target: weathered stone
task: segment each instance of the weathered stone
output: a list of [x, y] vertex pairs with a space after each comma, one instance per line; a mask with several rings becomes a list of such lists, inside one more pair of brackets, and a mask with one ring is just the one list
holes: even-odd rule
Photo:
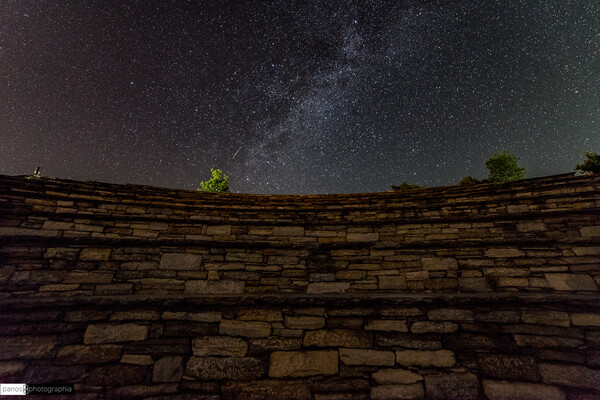
[[276, 226], [274, 227], [273, 228], [273, 235], [278, 236], [304, 236], [304, 227], [298, 226]]
[[239, 310], [237, 313], [237, 319], [244, 321], [266, 321], [273, 322], [282, 321], [283, 319], [281, 310], [267, 309], [251, 309], [249, 310]]
[[43, 358], [51, 358], [55, 355], [58, 344], [57, 338], [54, 336], [10, 336], [6, 337], [0, 337], [0, 360], [32, 359]]
[[113, 279], [114, 273], [110, 272], [90, 271], [74, 271], [66, 274], [62, 282], [66, 284], [73, 283], [89, 283], [94, 284], [111, 283]]
[[564, 337], [552, 336], [539, 336], [527, 335], [515, 334], [514, 337], [516, 343], [520, 346], [533, 347], [537, 347], [541, 348], [546, 347], [567, 347], [574, 348], [583, 345], [583, 341], [579, 339], [568, 338]]
[[379, 233], [348, 233], [346, 237], [347, 242], [374, 242], [379, 240]]
[[223, 335], [236, 336], [241, 336], [249, 338], [253, 338], [268, 337], [271, 333], [271, 325], [266, 322], [251, 322], [232, 320], [221, 320], [219, 328], [219, 333]]
[[336, 273], [310, 273], [309, 276], [309, 281], [312, 282], [332, 282], [336, 280]]
[[187, 321], [210, 322], [219, 322], [221, 319], [221, 312], [203, 312], [199, 313], [185, 312], [173, 312], [165, 311], [162, 315], [162, 320], [183, 320]]
[[453, 374], [426, 375], [425, 380], [426, 394], [428, 399], [437, 400], [475, 400], [479, 399], [479, 383], [475, 374], [469, 373]]
[[380, 312], [381, 312], [381, 316], [386, 317], [405, 317], [418, 316], [423, 314], [418, 308], [400, 308], [394, 307], [396, 308], [382, 308]]
[[459, 283], [459, 287], [461, 291], [470, 292], [483, 292], [492, 291], [493, 289], [488, 278], [484, 277], [476, 277], [470, 278], [459, 278], [458, 283]]
[[389, 331], [404, 332], [408, 332], [408, 328], [405, 321], [389, 320], [370, 320], [365, 327], [365, 330], [370, 331]]
[[310, 294], [325, 293], [343, 293], [349, 290], [351, 285], [350, 282], [311, 282], [307, 287], [306, 292]]
[[128, 354], [124, 354], [120, 361], [120, 362], [125, 364], [144, 365], [152, 365], [154, 362], [153, 358], [149, 355]]
[[185, 282], [185, 287], [184, 292], [187, 294], [239, 294], [244, 292], [245, 285], [245, 281], [233, 281], [195, 280], [189, 280]]
[[518, 380], [539, 381], [539, 372], [534, 358], [529, 356], [493, 354], [483, 354], [478, 357], [478, 363], [481, 373], [487, 376], [510, 380], [514, 379]]
[[598, 226], [594, 226], [584, 227], [580, 229], [580, 233], [582, 237], [586, 238], [587, 237], [596, 237], [600, 236], [600, 225]]
[[57, 364], [80, 364], [103, 363], [119, 360], [121, 358], [122, 346], [118, 345], [94, 345], [90, 346], [80, 345], [68, 345], [60, 349], [54, 362]]
[[4, 362], [0, 362], [0, 381], [7, 382], [13, 382], [19, 379], [28, 364], [22, 361], [8, 361]]
[[529, 221], [525, 221], [527, 222], [521, 222], [516, 224], [516, 228], [518, 232], [527, 232], [542, 231], [546, 231], [547, 227], [545, 223], [541, 222]]
[[230, 235], [231, 233], [231, 225], [209, 225], [206, 230], [206, 234], [209, 235]]
[[373, 379], [380, 385], [393, 384], [409, 384], [424, 380], [422, 376], [408, 370], [400, 369], [382, 369], [372, 374]]
[[469, 310], [459, 309], [438, 309], [430, 311], [427, 315], [429, 319], [433, 321], [473, 321], [473, 312]]
[[559, 388], [551, 386], [545, 385], [528, 383], [499, 381], [483, 380], [483, 390], [486, 396], [491, 400], [565, 400], [565, 393]]
[[255, 339], [251, 340], [250, 345], [250, 353], [255, 352], [261, 352], [271, 350], [298, 350], [302, 345], [302, 339], [299, 337], [287, 337], [271, 336], [271, 337], [260, 339]]
[[90, 386], [120, 386], [142, 384], [147, 368], [146, 366], [133, 365], [129, 364], [110, 364], [108, 365], [99, 367], [92, 369], [89, 376], [86, 381], [86, 384]]
[[453, 258], [421, 258], [421, 264], [424, 270], [428, 271], [447, 270], [454, 270], [458, 269], [458, 262]]
[[555, 290], [578, 291], [598, 291], [598, 287], [593, 278], [586, 274], [577, 274], [555, 273], [545, 273], [544, 275], [551, 287]]
[[162, 255], [158, 269], [179, 270], [200, 270], [202, 262], [202, 255], [186, 253], [166, 253]]
[[148, 326], [135, 324], [136, 323], [116, 324], [92, 324], [87, 327], [84, 337], [84, 344], [97, 344], [117, 342], [123, 342], [145, 340], [148, 336]]
[[600, 247], [574, 247], [573, 250], [576, 256], [595, 256], [600, 255]]
[[576, 388], [591, 389], [598, 389], [598, 384], [600, 381], [600, 370], [595, 370], [581, 366], [558, 364], [551, 364], [541, 363], [539, 366], [543, 383], [562, 385]]
[[380, 347], [399, 347], [413, 349], [438, 350], [442, 348], [442, 344], [439, 337], [434, 337], [431, 335], [422, 335], [416, 336], [412, 334], [385, 332], [376, 333], [375, 340], [376, 345]]
[[21, 379], [26, 382], [32, 384], [40, 384], [52, 382], [52, 383], [71, 382], [81, 380], [86, 373], [86, 366], [79, 366], [73, 365], [67, 366], [41, 365], [43, 366], [34, 365], [30, 365], [22, 376]]
[[295, 377], [301, 377], [317, 375], [332, 375], [338, 373], [338, 351], [325, 351], [277, 351], [272, 353], [270, 360], [269, 376], [274, 378]]
[[545, 325], [552, 325], [566, 327], [570, 327], [570, 320], [568, 315], [566, 312], [552, 311], [524, 311], [522, 314], [522, 321], [526, 323], [538, 324]]
[[441, 322], [423, 321], [417, 321], [411, 325], [411, 332], [416, 333], [449, 333], [454, 332], [458, 330], [458, 325], [454, 323], [445, 321]]
[[500, 258], [508, 258], [524, 256], [524, 251], [514, 248], [497, 248], [495, 249], [488, 249], [484, 251], [485, 257]]
[[183, 372], [184, 358], [181, 356], [167, 356], [158, 359], [154, 364], [152, 381], [161, 383], [170, 382], [180, 382]]
[[219, 324], [207, 323], [192, 321], [176, 320], [171, 320], [164, 323], [163, 336], [168, 337], [182, 337], [214, 335], [219, 334]]
[[379, 289], [384, 290], [403, 290], [408, 288], [406, 277], [402, 276], [391, 276], [385, 275], [383, 276], [379, 276], [378, 281], [379, 285]]
[[366, 349], [356, 349], [340, 348], [340, 360], [347, 365], [362, 365], [385, 366], [394, 366], [395, 362], [395, 357], [393, 351], [382, 351]]
[[285, 318], [285, 327], [293, 329], [319, 329], [325, 327], [325, 318], [321, 317], [303, 316], [290, 316]]
[[574, 326], [593, 326], [600, 327], [600, 314], [584, 313], [576, 313], [571, 315], [571, 321]]
[[0, 283], [6, 283], [13, 275], [15, 271], [15, 267], [8, 265], [10, 266], [6, 266], [0, 267]]
[[311, 400], [312, 396], [308, 382], [303, 381], [277, 380], [260, 380], [262, 381], [240, 382], [224, 382], [222, 389], [222, 400], [288, 400], [292, 399], [297, 400]]
[[334, 376], [312, 381], [311, 385], [313, 392], [348, 392], [366, 390], [370, 389], [370, 380], [358, 378], [350, 378], [346, 376]]
[[110, 321], [138, 320], [156, 320], [160, 319], [160, 314], [158, 311], [150, 310], [130, 310], [126, 311], [114, 311], [110, 318]]
[[456, 361], [453, 351], [448, 350], [439, 350], [435, 351], [425, 350], [404, 350], [402, 351], [396, 351], [396, 363], [405, 366], [439, 367], [451, 367], [455, 365]]
[[42, 257], [47, 258], [54, 258], [70, 260], [72, 261], [77, 260], [80, 250], [81, 249], [75, 248], [70, 248], [61, 247], [57, 248], [48, 248]]
[[192, 344], [193, 354], [196, 356], [221, 356], [242, 357], [246, 355], [248, 348], [247, 344], [243, 339], [226, 336], [204, 336], [202, 337], [194, 338]]
[[370, 399], [375, 400], [388, 400], [411, 399], [422, 399], [425, 393], [422, 383], [412, 383], [414, 384], [402, 385], [386, 385], [374, 386], [371, 390], [370, 395]]
[[475, 321], [487, 322], [506, 323], [510, 323], [510, 324], [519, 322], [520, 318], [518, 313], [513, 311], [492, 311], [485, 313], [479, 313], [475, 315]]
[[98, 284], [95, 286], [94, 293], [96, 295], [104, 295], [102, 296], [110, 295], [108, 296], [117, 295], [125, 295], [133, 293], [133, 284]]
[[223, 379], [240, 380], [256, 379], [262, 377], [266, 370], [264, 363], [260, 360], [255, 358], [244, 358], [228, 357], [224, 358], [206, 357], [200, 357], [192, 356], [188, 362], [185, 371], [185, 375], [197, 378], [203, 380], [219, 380]]
[[39, 292], [45, 292], [66, 291], [70, 291], [78, 289], [80, 286], [80, 284], [48, 284], [50, 285], [45, 285], [41, 286], [38, 288]]
[[323, 330], [306, 332], [303, 345], [306, 347], [312, 346], [323, 347], [338, 347], [361, 348], [371, 347], [372, 341], [371, 337], [368, 333], [361, 330], [354, 330], [332, 329], [330, 330]]
[[111, 248], [83, 248], [80, 254], [79, 259], [83, 261], [105, 261], [109, 260], [111, 252]]

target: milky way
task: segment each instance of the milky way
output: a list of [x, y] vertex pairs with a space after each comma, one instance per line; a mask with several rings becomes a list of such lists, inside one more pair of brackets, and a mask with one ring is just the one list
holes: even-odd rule
[[600, 151], [600, 4], [597, 0], [565, 1], [357, 1], [353, 2], [303, 1], [155, 2], [151, 1], [53, 2], [34, 0], [0, 2], [0, 174], [29, 174], [40, 164], [44, 175], [71, 179], [143, 184], [192, 189], [210, 177], [210, 168], [221, 168], [230, 177], [231, 190], [248, 193], [326, 193], [383, 191], [403, 181], [428, 186], [454, 184], [468, 174], [482, 179], [488, 175], [483, 163], [490, 156], [507, 148], [519, 157], [529, 177], [568, 172], [581, 162], [585, 151]]

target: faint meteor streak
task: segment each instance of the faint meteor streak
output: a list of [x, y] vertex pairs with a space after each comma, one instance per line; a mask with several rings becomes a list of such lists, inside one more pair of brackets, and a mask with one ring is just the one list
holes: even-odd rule
[[241, 149], [242, 147], [241, 145], [240, 147], [235, 153], [232, 158], [233, 159], [234, 159]]

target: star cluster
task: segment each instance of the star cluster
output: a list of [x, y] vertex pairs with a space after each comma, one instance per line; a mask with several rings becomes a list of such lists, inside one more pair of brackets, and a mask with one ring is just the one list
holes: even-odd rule
[[247, 193], [330, 193], [384, 191], [403, 181], [426, 186], [454, 184], [467, 175], [485, 178], [484, 160], [506, 148], [518, 156], [530, 177], [571, 171], [587, 151], [600, 151], [600, 4], [597, 0], [567, 1], [400, 1], [366, 0], [345, 2], [272, 0], [226, 1], [111, 1], [105, 2], [9, 0], [0, 3], [0, 174], [27, 174], [40, 164], [44, 175], [71, 179], [143, 184], [192, 189], [210, 177], [210, 168], [221, 168], [230, 177], [231, 190]]

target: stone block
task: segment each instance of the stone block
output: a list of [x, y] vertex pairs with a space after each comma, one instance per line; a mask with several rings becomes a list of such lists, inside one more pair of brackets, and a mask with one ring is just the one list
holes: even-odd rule
[[557, 336], [541, 336], [527, 335], [515, 334], [514, 339], [517, 345], [524, 347], [535, 347], [539, 348], [552, 347], [562, 347], [575, 348], [583, 345], [585, 343], [579, 339], [569, 338]]
[[122, 346], [118, 345], [93, 345], [89, 346], [81, 345], [68, 345], [60, 349], [54, 362], [57, 364], [82, 364], [105, 363], [119, 360], [121, 358]]
[[423, 380], [422, 376], [411, 371], [403, 369], [382, 369], [372, 374], [372, 378], [380, 385], [395, 384], [404, 384], [402, 385], [411, 384]]
[[271, 336], [271, 337], [259, 339], [255, 339], [251, 340], [250, 345], [250, 353], [257, 352], [261, 352], [273, 350], [298, 350], [302, 345], [302, 337], [287, 337]]
[[202, 256], [197, 254], [183, 253], [166, 253], [162, 255], [159, 266], [159, 269], [177, 270], [200, 270], [202, 263]]
[[456, 259], [452, 258], [422, 258], [421, 261], [422, 268], [427, 271], [439, 271], [458, 270], [458, 263]]
[[165, 311], [162, 315], [162, 320], [183, 320], [187, 321], [210, 322], [219, 322], [221, 319], [221, 312], [202, 312], [198, 313], [190, 312], [175, 312]]
[[4, 362], [0, 362], [0, 381], [5, 382], [14, 382], [19, 380], [26, 368], [28, 364], [22, 361], [6, 361]]
[[42, 228], [44, 230], [72, 230], [74, 227], [74, 223], [70, 222], [54, 221], [46, 220], [48, 221], [44, 221]]
[[427, 313], [428, 318], [433, 321], [473, 321], [473, 312], [469, 310], [461, 309], [437, 309], [431, 311]]
[[107, 319], [108, 315], [109, 315], [108, 311], [92, 310], [80, 310], [76, 311], [69, 311], [65, 313], [64, 320], [68, 322], [85, 322], [103, 320]]
[[573, 250], [576, 256], [599, 256], [600, 254], [600, 247], [574, 247]]
[[285, 327], [293, 329], [319, 329], [325, 327], [325, 318], [321, 317], [307, 316], [286, 316], [285, 319]]
[[524, 311], [522, 314], [522, 321], [526, 323], [546, 325], [552, 325], [566, 327], [570, 327], [570, 320], [568, 315], [566, 312], [552, 311]]
[[309, 281], [312, 282], [332, 282], [336, 280], [336, 273], [310, 273], [309, 276]]
[[219, 324], [190, 321], [171, 320], [164, 323], [163, 336], [166, 337], [189, 337], [198, 336], [215, 335], [219, 333]]
[[391, 320], [370, 320], [365, 327], [365, 330], [370, 331], [387, 331], [404, 332], [408, 332], [408, 328], [405, 321]]
[[120, 342], [124, 342], [144, 340], [148, 337], [148, 326], [131, 323], [127, 323], [123, 324], [93, 324], [88, 326], [84, 335], [84, 344], [96, 344]]
[[550, 285], [554, 290], [565, 291], [598, 291], [598, 287], [594, 279], [587, 274], [578, 274], [556, 273], [545, 273], [544, 275]]
[[493, 400], [566, 400], [565, 393], [559, 388], [551, 386], [538, 384], [518, 382], [497, 381], [483, 380], [483, 390], [488, 399]]
[[248, 348], [248, 344], [243, 339], [226, 336], [205, 336], [194, 338], [192, 342], [192, 348], [194, 356], [219, 356], [242, 357], [246, 355]]
[[360, 378], [353, 378], [345, 376], [335, 376], [333, 377], [327, 377], [323, 379], [312, 380], [311, 385], [313, 392], [349, 392], [367, 390], [371, 388], [369, 380]]
[[469, 373], [463, 373], [459, 374], [449, 374], [429, 375], [425, 376], [425, 385], [427, 398], [433, 400], [475, 400], [479, 399], [479, 383], [476, 375]]
[[508, 258], [519, 257], [524, 256], [524, 251], [514, 248], [496, 248], [494, 249], [488, 249], [484, 251], [485, 256], [495, 258]]
[[378, 277], [379, 289], [384, 290], [404, 290], [408, 288], [407, 281], [404, 276], [393, 276], [386, 275]]
[[575, 313], [571, 315], [571, 321], [574, 326], [593, 326], [600, 327], [600, 314], [586, 313]]
[[304, 236], [304, 227], [298, 226], [276, 226], [274, 227], [273, 228], [273, 235], [276, 236]]
[[593, 389], [597, 390], [599, 388], [598, 384], [600, 381], [600, 370], [592, 369], [581, 366], [561, 364], [551, 364], [543, 363], [539, 365], [543, 383], [545, 383], [584, 389]]
[[225, 379], [232, 380], [246, 380], [257, 379], [263, 376], [266, 371], [265, 364], [260, 359], [247, 357], [248, 358], [228, 357], [224, 358], [206, 357], [200, 357], [192, 356], [188, 362], [185, 371], [185, 375], [203, 380], [221, 380]]
[[343, 293], [349, 290], [351, 285], [350, 282], [311, 282], [307, 287], [306, 293], [311, 294], [337, 293]]
[[58, 343], [56, 336], [9, 336], [7, 337], [0, 337], [0, 360], [32, 359], [45, 358], [51, 358], [55, 356]]
[[248, 321], [226, 320], [221, 320], [219, 328], [219, 333], [223, 335], [236, 336], [240, 336], [250, 338], [255, 338], [268, 337], [271, 333], [271, 325], [266, 322], [252, 322]]
[[414, 333], [449, 333], [454, 332], [458, 330], [458, 325], [455, 323], [444, 321], [440, 322], [426, 321], [417, 321], [412, 324], [410, 330]]
[[79, 258], [82, 261], [108, 261], [110, 257], [111, 253], [111, 248], [83, 248], [80, 253]]
[[513, 311], [505, 311], [501, 310], [499, 311], [492, 311], [479, 313], [475, 315], [475, 321], [485, 322], [504, 323], [514, 324], [520, 322], [520, 317], [518, 313]]
[[361, 330], [330, 329], [332, 330], [323, 330], [306, 332], [303, 345], [306, 347], [312, 346], [323, 347], [337, 347], [360, 348], [370, 347], [372, 343], [372, 338], [368, 333]]
[[374, 242], [379, 240], [379, 233], [348, 233], [346, 237], [347, 242]]
[[423, 399], [425, 392], [422, 383], [412, 383], [414, 384], [402, 385], [386, 385], [374, 386], [371, 390], [370, 395], [370, 399], [375, 400], [388, 400], [411, 399]]
[[185, 282], [185, 287], [184, 292], [187, 294], [240, 294], [244, 292], [245, 282], [241, 281], [228, 281], [200, 280], [189, 280]]
[[152, 365], [154, 362], [153, 357], [149, 355], [127, 354], [126, 354], [121, 358], [120, 362], [125, 364], [144, 365]]
[[208, 225], [206, 231], [206, 235], [230, 235], [231, 233], [231, 225]]
[[81, 381], [86, 374], [86, 366], [80, 365], [59, 366], [51, 365], [30, 365], [20, 379], [30, 384], [59, 383], [66, 382]]
[[262, 381], [238, 382], [231, 381], [223, 383], [222, 390], [222, 400], [311, 400], [312, 396], [309, 384], [305, 381], [277, 380], [260, 380]]
[[403, 350], [401, 351], [396, 351], [396, 363], [405, 366], [436, 367], [451, 367], [455, 365], [456, 361], [454, 353], [449, 350], [437, 350], [433, 351], [429, 350]]
[[584, 227], [580, 229], [580, 233], [581, 237], [585, 238], [592, 237], [600, 237], [600, 225], [598, 226], [594, 226]]
[[516, 224], [516, 228], [518, 232], [527, 232], [546, 231], [547, 227], [545, 223], [541, 222], [531, 221], [527, 221], [525, 222], [521, 222]]
[[275, 378], [304, 377], [318, 375], [333, 375], [338, 373], [338, 351], [325, 351], [276, 351], [271, 354], [269, 372], [269, 376]]
[[237, 313], [237, 319], [244, 321], [264, 321], [275, 322], [282, 321], [283, 319], [281, 310], [267, 309], [250, 309], [248, 310], [239, 310]]
[[479, 371], [486, 376], [509, 380], [516, 380], [539, 381], [539, 373], [537, 365], [534, 358], [530, 356], [493, 354], [483, 354], [478, 357]]
[[152, 381], [161, 383], [172, 382], [179, 382], [183, 374], [184, 357], [180, 356], [166, 356], [158, 359], [154, 364]]
[[347, 365], [361, 365], [384, 366], [394, 366], [395, 362], [395, 357], [393, 351], [382, 351], [366, 349], [358, 349], [340, 348], [340, 360]]
[[152, 310], [129, 310], [127, 311], [115, 311], [111, 316], [109, 321], [140, 320], [156, 320], [160, 319], [160, 312]]
[[66, 274], [63, 280], [63, 284], [80, 283], [86, 283], [97, 284], [110, 283], [112, 282], [114, 273], [112, 272], [88, 271], [73, 271]]
[[488, 279], [484, 277], [469, 277], [467, 278], [459, 278], [458, 283], [459, 283], [459, 287], [461, 291], [470, 292], [485, 292], [494, 291]]

